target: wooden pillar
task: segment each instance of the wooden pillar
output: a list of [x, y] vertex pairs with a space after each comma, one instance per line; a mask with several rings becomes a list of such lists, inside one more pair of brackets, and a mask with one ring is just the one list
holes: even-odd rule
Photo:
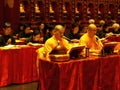
[[4, 6], [3, 8], [4, 4], [4, 1], [2, 0], [0, 0], [0, 34], [1, 34], [3, 30], [2, 31], [2, 27], [4, 22]]
[[[19, 10], [19, 0], [4, 0], [4, 2], [3, 6], [4, 4], [3, 8], [4, 6], [3, 11], [4, 9], [4, 22], [6, 22], [6, 21], [11, 23], [12, 24], [12, 28], [13, 30], [17, 29], [19, 22], [20, 11]], [[1, 1], [3, 1], [3, 0], [0, 0]]]

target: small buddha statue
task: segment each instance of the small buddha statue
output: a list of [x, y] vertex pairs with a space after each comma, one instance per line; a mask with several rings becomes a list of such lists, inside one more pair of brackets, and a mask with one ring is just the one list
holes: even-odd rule
[[99, 9], [98, 12], [99, 16], [101, 13], [101, 11]]
[[91, 14], [91, 12], [89, 8], [87, 8], [87, 14]]
[[53, 9], [51, 4], [50, 3], [49, 11], [50, 13], [54, 13]]
[[118, 13], [120, 16], [120, 9], [118, 9]]
[[77, 6], [75, 9], [75, 13], [79, 13]]
[[37, 4], [35, 4], [35, 13], [40, 13], [40, 10]]
[[67, 11], [65, 5], [63, 5], [63, 13], [67, 13]]
[[108, 11], [108, 14], [111, 14], [111, 11]]
[[25, 13], [25, 11], [23, 5], [24, 4], [20, 4], [20, 13]]

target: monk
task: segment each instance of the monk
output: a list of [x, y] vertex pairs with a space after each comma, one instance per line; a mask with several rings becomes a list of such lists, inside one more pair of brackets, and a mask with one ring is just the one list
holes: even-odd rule
[[79, 43], [80, 45], [84, 45], [85, 47], [89, 48], [90, 52], [94, 52], [99, 53], [101, 50], [103, 46], [103, 45], [98, 37], [96, 36], [97, 28], [95, 24], [90, 24], [88, 27], [87, 33], [86, 33], [80, 38]]
[[53, 36], [50, 38], [45, 42], [44, 47], [41, 48], [37, 50], [39, 60], [40, 59], [46, 60], [50, 61], [49, 56], [50, 52], [52, 52], [52, 50], [53, 50], [59, 45], [63, 47], [64, 49], [65, 47], [68, 52], [70, 50], [70, 46], [68, 41], [65, 39], [63, 37], [65, 29], [64, 28], [62, 25], [56, 25], [53, 31]]

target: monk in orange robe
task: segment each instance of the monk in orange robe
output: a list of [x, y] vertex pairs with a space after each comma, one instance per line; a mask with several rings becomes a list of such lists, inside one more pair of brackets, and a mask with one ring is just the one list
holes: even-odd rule
[[38, 58], [41, 59], [50, 61], [49, 57], [49, 53], [59, 45], [67, 49], [65, 50], [68, 50], [68, 53], [70, 49], [70, 45], [69, 42], [65, 39], [63, 38], [64, 32], [65, 31], [64, 27], [60, 25], [56, 25], [53, 31], [53, 36], [50, 38], [45, 42], [44, 47], [41, 48], [37, 50], [38, 54]]
[[90, 24], [88, 27], [87, 33], [84, 34], [80, 39], [79, 43], [80, 45], [84, 45], [86, 47], [90, 49], [90, 52], [95, 52], [99, 53], [101, 50], [103, 46], [103, 45], [98, 37], [96, 36], [97, 28], [95, 24]]

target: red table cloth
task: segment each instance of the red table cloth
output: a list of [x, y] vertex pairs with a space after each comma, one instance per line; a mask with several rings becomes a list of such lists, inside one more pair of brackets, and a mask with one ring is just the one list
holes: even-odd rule
[[108, 41], [111, 41], [120, 42], [120, 35], [119, 34], [117, 35], [112, 35], [108, 37], [107, 36]]
[[39, 90], [119, 90], [119, 79], [120, 73], [117, 72], [119, 67], [118, 66], [119, 61], [120, 57], [119, 55], [109, 55], [111, 56], [101, 57], [89, 58], [76, 60], [72, 60], [67, 62], [52, 62], [40, 60], [39, 65]]
[[120, 68], [120, 67], [118, 67], [120, 60], [119, 62], [120, 56], [108, 56], [104, 58], [100, 58], [99, 63], [100, 63], [99, 70], [99, 81], [98, 79], [99, 83], [98, 82], [99, 86], [99, 90], [119, 90], [117, 87], [118, 83], [116, 82], [118, 82], [117, 75], [120, 74], [120, 73], [118, 73], [117, 69]]
[[37, 56], [36, 49], [40, 48], [39, 47], [29, 46], [25, 46], [21, 47], [17, 49], [0, 49], [0, 87], [5, 86], [11, 84], [17, 84], [30, 82], [34, 81], [38, 81], [38, 77], [36, 64]]

